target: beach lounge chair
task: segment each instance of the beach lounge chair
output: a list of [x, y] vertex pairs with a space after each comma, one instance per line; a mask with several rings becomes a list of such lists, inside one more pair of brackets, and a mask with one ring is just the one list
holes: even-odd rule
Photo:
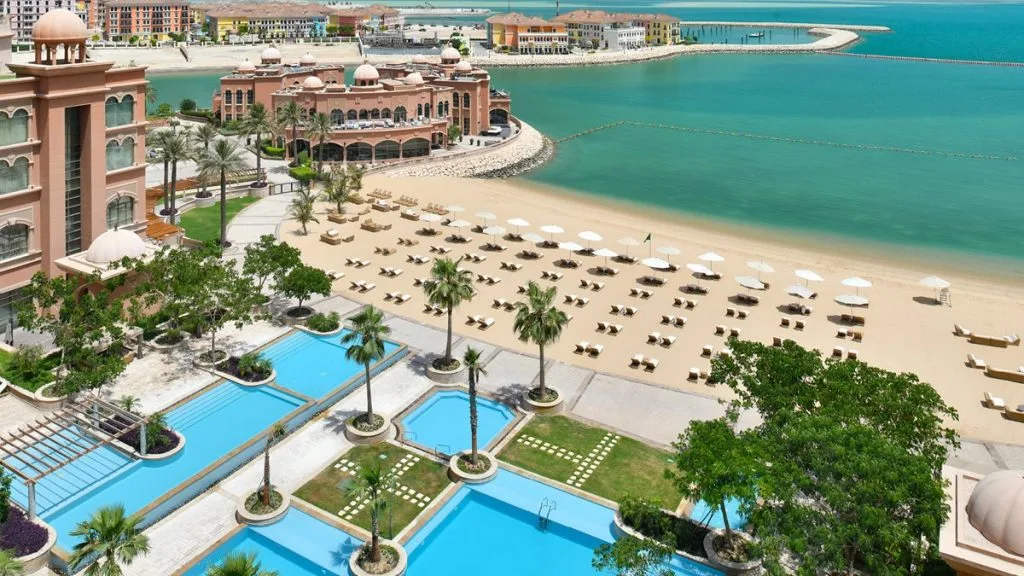
[[967, 357], [968, 361], [968, 365], [973, 368], [982, 369], [986, 369], [987, 365], [984, 360], [978, 357], [973, 354], [968, 354]]
[[431, 313], [435, 310], [434, 309], [433, 305], [429, 304], [424, 304], [423, 314], [424, 313]]
[[481, 321], [482, 320], [482, 316], [478, 315], [467, 315], [467, 324], [475, 324]]
[[359, 280], [357, 281], [350, 281], [350, 289], [353, 290], [359, 290], [365, 283], [365, 281]]
[[364, 284], [360, 290], [361, 293], [366, 293], [371, 291], [376, 288], [376, 284], [371, 282], [370, 283]]
[[688, 320], [686, 317], [678, 316], [674, 318], [673, 325], [677, 327], [684, 327]]
[[575, 345], [575, 353], [580, 354], [584, 354], [589, 346], [589, 343], [586, 341], [581, 341]]
[[507, 301], [505, 299], [501, 298], [494, 298], [493, 301], [492, 307], [497, 308], [503, 308]]
[[837, 331], [836, 337], [839, 338], [845, 338], [849, 335], [849, 331], [845, 328], [838, 328]]
[[796, 320], [795, 323], [794, 328], [798, 330], [802, 330], [805, 328], [805, 324], [803, 320]]
[[961, 337], [968, 337], [971, 335], [971, 331], [967, 329], [962, 328], [959, 324], [954, 324], [954, 335]]
[[589, 288], [590, 283], [589, 281], [585, 279], [581, 279], [579, 287], [582, 288]]
[[638, 311], [638, 307], [624, 307], [623, 310], [623, 314], [630, 317], [634, 316]]
[[320, 241], [326, 243], [330, 245], [337, 245], [341, 243], [341, 238], [339, 233], [337, 229], [333, 228], [320, 235]]
[[783, 339], [780, 337], [773, 337], [772, 345], [775, 347], [782, 347], [783, 343]]
[[711, 345], [706, 345], [702, 347], [702, 356], [709, 357], [713, 355], [714, 351], [714, 347]]
[[614, 315], [617, 315], [621, 313], [623, 309], [623, 306], [618, 304], [612, 304], [611, 307], [610, 313]]
[[609, 324], [608, 322], [598, 321], [597, 324], [597, 331], [602, 332], [607, 331], [608, 329]]
[[1024, 411], [1020, 410], [1020, 407], [1015, 409], [1007, 406], [1004, 410], [1004, 417], [1010, 420], [1018, 422], [1024, 422]]
[[994, 409], [1001, 410], [1005, 408], [1006, 406], [1005, 402], [1002, 398], [994, 396], [988, 392], [984, 392], [984, 405], [989, 408]]
[[345, 274], [332, 269], [326, 271], [327, 276], [333, 280], [337, 280], [343, 278]]
[[718, 335], [724, 335], [727, 331], [727, 327], [724, 325], [716, 325], [715, 330], [715, 334]]
[[737, 310], [737, 318], [740, 319], [746, 319], [748, 316], [748, 311], [740, 309], [741, 310]]
[[688, 380], [693, 381], [697, 381], [700, 376], [700, 369], [695, 367], [690, 367], [688, 375]]
[[686, 303], [686, 299], [679, 297], [674, 297], [673, 306], [678, 307], [685, 307]]
[[489, 317], [482, 320], [478, 323], [478, 329], [485, 330], [491, 327], [495, 322], [495, 318]]
[[592, 357], [597, 357], [603, 352], [604, 346], [599, 344], [589, 345], [587, 349], [588, 354]]
[[600, 291], [605, 287], [605, 283], [604, 282], [600, 282], [594, 281], [595, 282], [591, 282], [590, 286], [591, 290], [596, 292]]
[[999, 369], [989, 366], [985, 372], [986, 376], [1020, 383], [1024, 383], [1024, 371], [1020, 368], [1013, 370]]
[[790, 327], [791, 323], [790, 319], [786, 317], [782, 317], [780, 323], [781, 326], [786, 328]]
[[527, 290], [526, 286], [521, 285], [517, 285], [517, 293], [523, 294], [527, 292]]
[[516, 304], [512, 302], [506, 302], [503, 306], [503, 310], [510, 311], [515, 310], [516, 306]]
[[698, 302], [695, 300], [687, 300], [686, 303], [686, 308], [689, 309], [693, 309], [697, 306]]
[[840, 346], [837, 346], [833, 348], [832, 355], [833, 358], [837, 358], [841, 359], [843, 357], [844, 353], [844, 348]]
[[624, 327], [620, 324], [609, 325], [609, 333], [612, 335], [617, 335], [623, 331]]
[[640, 291], [637, 287], [633, 287], [629, 289], [629, 295], [632, 297], [637, 297], [640, 295]]
[[390, 271], [389, 276], [393, 278], [401, 275], [404, 271], [402, 268], [394, 268]]
[[863, 340], [863, 332], [861, 331], [852, 331], [851, 329], [850, 333], [852, 340], [859, 342]]
[[660, 339], [662, 335], [658, 332], [650, 332], [647, 337], [647, 342], [651, 344], [656, 344]]
[[354, 234], [342, 238], [342, 242], [349, 243], [353, 241], [354, 241], [355, 236], [354, 237]]
[[847, 358], [851, 360], [857, 360], [859, 356], [859, 352], [858, 351], [854, 349], [850, 349], [847, 354]]
[[653, 294], [653, 293], [647, 290], [641, 290], [640, 293], [640, 297], [643, 299], [649, 299]]
[[564, 274], [555, 272], [553, 272], [549, 274], [549, 280], [556, 281], [561, 280], [564, 276]]
[[631, 358], [630, 363], [630, 367], [636, 368], [640, 367], [644, 359], [644, 354], [636, 354]]
[[564, 297], [564, 302], [562, 303], [568, 304], [572, 304], [575, 300], [577, 295], [573, 294], [566, 294]]
[[576, 306], [579, 307], [584, 307], [589, 303], [590, 299], [586, 297], [580, 297], [576, 298]]
[[727, 316], [731, 317], [736, 315], [736, 309], [729, 306], [726, 310], [726, 316]]
[[396, 299], [400, 296], [400, 292], [387, 292], [385, 295], [385, 300], [389, 300]]
[[675, 320], [675, 316], [667, 315], [662, 315], [661, 323], [664, 324], [669, 325], [674, 324]]
[[659, 364], [659, 360], [655, 358], [645, 358], [643, 362], [646, 371], [651, 372], [655, 371]]
[[729, 333], [730, 337], [735, 338], [739, 338], [741, 333], [741, 329], [735, 328], [730, 328]]
[[676, 336], [663, 336], [660, 340], [660, 344], [664, 347], [669, 348], [673, 345], [677, 338]]

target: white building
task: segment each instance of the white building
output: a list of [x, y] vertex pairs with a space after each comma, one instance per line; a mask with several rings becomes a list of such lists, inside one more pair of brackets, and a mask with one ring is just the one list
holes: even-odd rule
[[611, 26], [603, 29], [602, 48], [612, 51], [622, 51], [643, 48], [646, 44], [646, 35], [645, 28], [638, 26]]
[[41, 16], [54, 9], [63, 8], [78, 13], [75, 0], [0, 0], [0, 13], [11, 16], [11, 28], [16, 41], [30, 41], [32, 37], [32, 28]]

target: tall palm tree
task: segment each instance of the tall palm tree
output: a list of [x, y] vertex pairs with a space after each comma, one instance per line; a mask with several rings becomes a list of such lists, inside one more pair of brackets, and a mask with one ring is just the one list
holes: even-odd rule
[[146, 84], [145, 97], [147, 103], [150, 104], [156, 103], [157, 99], [157, 92], [155, 88], [150, 84]]
[[[286, 129], [291, 129], [292, 141], [292, 146], [291, 148], [293, 159], [297, 159], [297, 132], [299, 125], [303, 123], [305, 116], [304, 110], [300, 107], [296, 101], [292, 100], [278, 110], [277, 116], [276, 120]], [[286, 142], [286, 160], [287, 156], [288, 147]]]
[[364, 467], [360, 473], [355, 485], [351, 490], [353, 498], [367, 501], [371, 517], [371, 536], [368, 562], [380, 562], [381, 558], [380, 543], [380, 516], [387, 509], [389, 489], [392, 489], [395, 483], [395, 478], [392, 474], [383, 472], [379, 463], [375, 465]]
[[349, 170], [348, 170], [350, 181], [350, 189], [357, 195], [362, 188], [362, 181], [365, 174], [365, 168], [362, 166], [354, 163], [349, 165]]
[[267, 435], [266, 440], [264, 454], [264, 474], [261, 488], [262, 492], [261, 498], [264, 505], [269, 506], [271, 502], [270, 458], [270, 449], [278, 440], [284, 437], [285, 433], [285, 429], [283, 425], [279, 423], [274, 425]]
[[165, 207], [169, 195], [170, 224], [174, 224], [176, 220], [176, 202], [177, 168], [178, 162], [187, 159], [191, 152], [185, 140], [181, 135], [165, 130], [162, 134], [160, 142], [163, 147], [161, 157], [165, 164], [165, 177], [166, 175], [166, 167], [170, 164], [170, 180], [169, 193], [165, 185]]
[[351, 196], [349, 175], [344, 166], [336, 165], [332, 168], [326, 187], [326, 197], [328, 201], [335, 203], [338, 215], [342, 213], [342, 205], [349, 200]]
[[122, 504], [100, 507], [89, 519], [81, 522], [70, 532], [71, 536], [83, 538], [80, 542], [74, 546], [69, 565], [74, 566], [93, 558], [98, 558], [85, 570], [85, 576], [119, 576], [123, 574], [121, 564], [130, 565], [136, 558], [149, 552], [149, 541], [139, 528], [140, 517], [127, 515]]
[[331, 121], [330, 116], [324, 113], [315, 113], [310, 117], [305, 130], [306, 137], [312, 142], [314, 139], [318, 141], [317, 166], [317, 175], [322, 173], [324, 145], [326, 140], [330, 138], [333, 134], [333, 127]]
[[289, 207], [289, 213], [291, 217], [302, 225], [303, 235], [308, 234], [307, 225], [311, 222], [320, 223], [315, 214], [315, 201], [318, 195], [309, 188], [300, 188], [298, 194], [292, 201]]
[[532, 280], [528, 285], [525, 300], [516, 303], [517, 311], [513, 328], [521, 341], [536, 343], [539, 348], [540, 373], [537, 394], [539, 400], [546, 401], [548, 393], [545, 381], [545, 369], [544, 348], [558, 339], [569, 319], [564, 312], [553, 305], [558, 290], [553, 286], [545, 290]]
[[220, 185], [220, 242], [221, 246], [227, 246], [226, 232], [227, 222], [226, 196], [227, 176], [228, 172], [236, 172], [246, 167], [245, 161], [236, 143], [227, 139], [219, 139], [214, 144], [212, 149], [200, 157], [199, 162], [200, 176], [205, 179], [219, 177]]
[[168, 158], [162, 151], [165, 140], [172, 131], [166, 130], [159, 130], [151, 133], [152, 145], [161, 147], [161, 153], [159, 157], [163, 164], [163, 211], [165, 214], [169, 212], [169, 166], [170, 163]]
[[262, 138], [263, 134], [270, 134], [274, 132], [275, 126], [264, 104], [257, 102], [250, 107], [248, 114], [241, 120], [240, 127], [243, 133], [247, 136], [255, 136], [256, 140], [255, 149], [257, 175], [258, 181], [261, 185], [264, 180], [262, 174], [261, 162], [262, 152]]
[[[196, 143], [203, 145], [203, 150], [196, 155], [197, 162], [202, 154], [208, 152], [211, 144], [217, 140], [219, 134], [215, 126], [204, 122], [197, 130], [195, 134]], [[208, 180], [200, 175], [200, 182], [204, 193], [206, 192]]]
[[11, 555], [5, 550], [0, 550], [0, 576], [21, 576], [24, 572], [23, 566]]
[[429, 303], [446, 309], [448, 318], [447, 336], [445, 354], [443, 360], [445, 369], [451, 369], [453, 364], [452, 351], [453, 313], [455, 309], [464, 302], [471, 301], [474, 293], [472, 282], [472, 272], [468, 270], [458, 270], [461, 259], [454, 261], [448, 258], [441, 258], [434, 261], [431, 271], [431, 278], [423, 284], [424, 292]]
[[221, 562], [209, 567], [206, 572], [206, 576], [279, 576], [279, 572], [271, 570], [264, 570], [255, 552], [244, 553], [242, 552], [233, 552], [226, 555]]
[[351, 331], [344, 335], [341, 342], [348, 347], [345, 354], [346, 359], [364, 365], [367, 399], [367, 407], [365, 417], [367, 423], [372, 425], [374, 421], [371, 387], [371, 364], [383, 359], [385, 354], [384, 339], [390, 332], [390, 328], [383, 324], [383, 313], [372, 305], [368, 305], [351, 319], [353, 326]]
[[471, 437], [471, 465], [477, 466], [478, 440], [478, 433], [477, 392], [476, 386], [478, 381], [481, 376], [486, 375], [486, 371], [481, 364], [481, 352], [473, 347], [468, 346], [464, 354], [463, 361], [467, 367], [469, 387], [469, 402]]

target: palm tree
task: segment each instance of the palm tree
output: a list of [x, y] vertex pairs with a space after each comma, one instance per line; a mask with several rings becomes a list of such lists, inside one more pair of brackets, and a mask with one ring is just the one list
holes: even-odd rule
[[233, 552], [226, 555], [221, 562], [209, 567], [206, 572], [206, 576], [279, 576], [278, 571], [264, 570], [255, 552], [244, 553], [242, 552]]
[[151, 84], [147, 84], [145, 94], [146, 103], [151, 104], [156, 103], [157, 99], [157, 92], [155, 88]]
[[351, 491], [353, 498], [362, 501], [367, 501], [371, 517], [371, 536], [368, 562], [376, 563], [381, 561], [380, 540], [380, 516], [387, 509], [388, 503], [387, 495], [396, 482], [392, 474], [383, 472], [379, 463], [374, 466], [367, 466], [362, 469], [355, 485]]
[[324, 145], [326, 140], [332, 136], [333, 132], [333, 128], [330, 117], [324, 113], [315, 113], [309, 119], [305, 132], [306, 136], [312, 142], [315, 138], [318, 142], [317, 162], [318, 160], [317, 172], [318, 176], [322, 172]]
[[140, 405], [139, 398], [132, 395], [122, 395], [115, 403], [122, 409], [128, 412], [135, 413]]
[[257, 179], [258, 183], [263, 184], [263, 179], [261, 166], [262, 148], [262, 134], [272, 134], [275, 128], [274, 124], [263, 103], [256, 102], [251, 106], [247, 115], [242, 119], [240, 127], [243, 133], [247, 136], [254, 135], [256, 139], [255, 150], [256, 159]]
[[[292, 136], [292, 147], [291, 147], [293, 159], [297, 159], [297, 134], [298, 126], [302, 123], [305, 118], [304, 110], [300, 107], [296, 101], [292, 100], [277, 111], [277, 121], [286, 129], [290, 128]], [[286, 144], [286, 159], [288, 148]]]
[[358, 194], [362, 187], [362, 182], [365, 172], [365, 168], [360, 165], [354, 164], [350, 164], [348, 171], [350, 183], [350, 189], [356, 194]]
[[262, 485], [262, 493], [261, 497], [262, 501], [265, 506], [270, 506], [271, 501], [270, 460], [270, 449], [279, 439], [284, 437], [285, 433], [285, 429], [283, 425], [279, 423], [274, 425], [267, 435], [266, 440], [264, 454], [264, 473]]
[[123, 574], [121, 564], [130, 565], [136, 558], [149, 552], [149, 541], [139, 528], [140, 517], [127, 515], [122, 504], [101, 507], [87, 520], [81, 522], [70, 532], [71, 536], [83, 538], [75, 547], [68, 564], [73, 567], [77, 566], [82, 562], [97, 557], [97, 561], [93, 562], [85, 571], [85, 576], [119, 576]]
[[187, 159], [191, 152], [183, 137], [171, 131], [164, 130], [160, 142], [163, 148], [161, 156], [165, 166], [165, 208], [167, 205], [168, 195], [166, 183], [166, 167], [170, 165], [169, 208], [170, 216], [170, 223], [174, 225], [176, 217], [176, 201], [177, 167], [178, 162]]
[[328, 201], [335, 203], [338, 215], [342, 213], [342, 205], [351, 198], [349, 174], [344, 166], [335, 165], [332, 169], [326, 188], [326, 197]]
[[307, 225], [311, 222], [320, 223], [315, 214], [315, 201], [318, 195], [308, 188], [300, 188], [297, 196], [293, 199], [289, 209], [289, 213], [293, 219], [297, 221], [302, 225], [303, 235], [308, 234]]
[[486, 371], [480, 363], [481, 359], [481, 355], [480, 351], [470, 346], [468, 346], [464, 354], [463, 361], [467, 367], [469, 386], [469, 402], [471, 437], [471, 465], [476, 467], [477, 463], [478, 444], [477, 437], [478, 425], [477, 402], [477, 392], [476, 387], [478, 380], [482, 375], [486, 375]]
[[454, 261], [448, 258], [436, 259], [432, 267], [430, 280], [424, 283], [424, 293], [429, 303], [446, 309], [448, 318], [448, 324], [445, 354], [443, 360], [445, 369], [451, 369], [453, 364], [457, 364], [457, 360], [453, 363], [452, 350], [453, 312], [461, 303], [472, 300], [474, 291], [472, 284], [472, 272], [468, 270], [459, 270], [459, 264], [462, 260]]
[[0, 550], [0, 576], [20, 576], [24, 573], [23, 566], [12, 556], [5, 550]]
[[227, 222], [226, 196], [227, 174], [231, 172], [236, 172], [246, 167], [245, 161], [236, 143], [227, 139], [218, 139], [214, 144], [212, 149], [201, 156], [198, 163], [200, 172], [200, 177], [204, 179], [211, 179], [219, 177], [220, 187], [220, 242], [221, 246], [227, 246], [226, 232]]
[[390, 328], [383, 324], [383, 313], [371, 305], [367, 305], [363, 310], [351, 318], [353, 329], [342, 337], [341, 343], [348, 346], [345, 354], [346, 359], [363, 365], [365, 370], [367, 405], [365, 421], [372, 426], [375, 421], [374, 416], [372, 402], [370, 365], [384, 358], [385, 352], [384, 337], [390, 334]]
[[162, 151], [165, 141], [172, 132], [167, 130], [159, 130], [152, 134], [153, 145], [160, 146], [161, 150], [160, 158], [163, 163], [163, 211], [165, 214], [169, 212], [169, 168], [170, 163], [168, 158]]
[[558, 339], [569, 319], [563, 311], [553, 306], [558, 290], [553, 286], [545, 290], [533, 281], [528, 284], [525, 301], [516, 302], [517, 311], [513, 328], [521, 341], [538, 344], [540, 366], [539, 385], [536, 391], [539, 400], [546, 401], [548, 392], [545, 382], [545, 369], [544, 348]]
[[[219, 134], [215, 126], [211, 124], [203, 123], [197, 130], [195, 134], [196, 142], [203, 145], [203, 151], [196, 155], [197, 162], [201, 157], [201, 155], [208, 152], [211, 144], [217, 140]], [[206, 191], [207, 183], [207, 179], [200, 175], [200, 179], [204, 196]]]

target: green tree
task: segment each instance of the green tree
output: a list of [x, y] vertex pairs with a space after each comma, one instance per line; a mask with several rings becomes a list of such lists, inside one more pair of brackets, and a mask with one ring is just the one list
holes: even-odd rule
[[117, 399], [116, 403], [119, 407], [128, 412], [135, 413], [139, 408], [141, 404], [140, 400], [136, 397], [132, 395], [123, 395]]
[[350, 319], [353, 325], [352, 330], [343, 336], [341, 342], [349, 347], [346, 351], [346, 359], [364, 365], [367, 400], [367, 407], [364, 421], [372, 427], [375, 423], [372, 401], [371, 382], [371, 365], [383, 359], [385, 355], [384, 339], [390, 332], [390, 328], [383, 324], [383, 313], [371, 305], [367, 305], [364, 309]]
[[479, 378], [487, 373], [481, 363], [481, 355], [480, 351], [468, 345], [463, 358], [468, 374], [469, 390], [469, 410], [471, 434], [471, 464], [476, 467], [478, 458], [478, 423], [477, 400], [477, 385]]
[[323, 158], [323, 154], [326, 140], [332, 137], [334, 130], [331, 121], [330, 116], [324, 113], [315, 113], [310, 117], [305, 130], [305, 134], [311, 142], [314, 140], [318, 141], [317, 160], [317, 175], [322, 174]]
[[459, 265], [462, 260], [454, 261], [449, 258], [439, 258], [434, 261], [431, 271], [431, 278], [422, 284], [428, 303], [444, 308], [447, 313], [447, 335], [445, 351], [441, 368], [447, 370], [452, 369], [458, 365], [458, 361], [452, 358], [453, 318], [454, 310], [463, 303], [471, 301], [474, 293], [472, 282], [472, 272], [466, 269], [460, 270]]
[[147, 83], [145, 91], [145, 99], [148, 104], [153, 104], [157, 102], [158, 95], [156, 89], [149, 83]]
[[200, 178], [210, 180], [219, 177], [220, 189], [220, 244], [225, 247], [229, 245], [226, 237], [227, 221], [227, 200], [226, 195], [227, 175], [232, 172], [236, 172], [245, 168], [246, 164], [243, 156], [235, 143], [227, 139], [218, 139], [214, 144], [212, 149], [200, 156], [198, 163]]
[[174, 224], [176, 220], [176, 202], [177, 170], [178, 162], [188, 159], [192, 152], [182, 136], [168, 130], [162, 130], [159, 142], [162, 147], [161, 158], [165, 164], [165, 168], [170, 165], [170, 182], [169, 189], [165, 194], [165, 202], [169, 201], [170, 224]]
[[368, 501], [367, 505], [369, 509], [371, 518], [371, 539], [368, 550], [364, 547], [362, 553], [368, 553], [368, 561], [374, 563], [381, 561], [380, 538], [380, 517], [388, 508], [388, 493], [394, 489], [395, 480], [393, 475], [382, 471], [381, 467], [378, 462], [376, 465], [364, 467], [358, 477], [356, 486], [352, 490], [352, 497], [358, 500]]
[[332, 167], [330, 175], [326, 185], [326, 199], [336, 205], [336, 213], [342, 214], [342, 205], [351, 198], [350, 183], [349, 175], [347, 169], [343, 166], [337, 166]]
[[[210, 145], [218, 139], [219, 134], [216, 128], [213, 124], [203, 123], [198, 128], [195, 133], [196, 143], [203, 145], [203, 150], [196, 154], [197, 158], [201, 158], [203, 154], [209, 153]], [[199, 177], [202, 188], [202, 192], [206, 195], [208, 180], [200, 174]]]
[[294, 268], [301, 264], [300, 250], [282, 241], [277, 241], [274, 235], [267, 234], [261, 236], [258, 241], [246, 246], [242, 267], [242, 273], [250, 278], [255, 286], [257, 292], [262, 293], [267, 281], [272, 278], [278, 281]]
[[174, 111], [170, 103], [162, 103], [158, 105], [155, 115], [161, 118], [168, 118], [174, 115]]
[[281, 294], [298, 301], [297, 308], [301, 310], [304, 302], [314, 295], [326, 296], [330, 294], [332, 281], [323, 270], [305, 264], [301, 264], [291, 269], [277, 284], [277, 289]]
[[557, 341], [563, 329], [568, 322], [568, 318], [564, 312], [553, 305], [558, 291], [554, 286], [543, 290], [534, 280], [528, 283], [525, 301], [516, 302], [516, 313], [513, 329], [521, 341], [536, 344], [539, 350], [539, 386], [530, 392], [531, 396], [536, 391], [536, 400], [543, 401], [555, 400], [549, 396], [545, 380], [545, 361], [544, 350], [546, 346]]
[[5, 550], [0, 550], [0, 576], [22, 576], [24, 572], [23, 566], [12, 556]]
[[179, 106], [179, 110], [183, 112], [194, 112], [197, 108], [197, 104], [195, 100], [190, 98], [185, 98], [180, 101]]
[[169, 428], [165, 415], [160, 412], [152, 413], [147, 419], [146, 424], [146, 446], [147, 452], [151, 451], [165, 442], [162, 433], [164, 430]]
[[278, 571], [264, 570], [255, 552], [243, 553], [245, 552], [233, 552], [228, 554], [218, 563], [208, 568], [206, 572], [206, 576], [279, 576]]
[[237, 267], [223, 264], [218, 258], [210, 257], [203, 261], [203, 283], [192, 292], [193, 300], [193, 311], [202, 311], [201, 324], [203, 331], [209, 332], [211, 347], [209, 353], [211, 359], [215, 359], [217, 355], [216, 336], [219, 330], [230, 324], [239, 329], [261, 318], [254, 311], [261, 302], [262, 297], [249, 277], [240, 272]]
[[276, 120], [283, 128], [291, 130], [292, 141], [290, 146], [286, 146], [286, 159], [289, 149], [293, 159], [297, 159], [297, 148], [298, 128], [305, 120], [305, 112], [295, 100], [289, 100], [286, 105], [278, 109]]
[[11, 484], [13, 477], [0, 470], [0, 525], [7, 521], [9, 515], [10, 507]]
[[279, 423], [273, 426], [266, 436], [264, 454], [264, 472], [261, 487], [261, 499], [264, 506], [271, 506], [271, 500], [272, 484], [271, 486], [270, 450], [275, 443], [285, 436], [286, 432], [284, 426]]
[[673, 571], [666, 567], [672, 556], [672, 549], [667, 545], [652, 539], [643, 539], [627, 535], [610, 544], [603, 544], [595, 550], [592, 565], [594, 569], [603, 572], [610, 572], [620, 576], [672, 576]]
[[273, 134], [275, 130], [275, 125], [264, 105], [259, 102], [255, 102], [249, 109], [248, 113], [242, 120], [240, 124], [240, 128], [243, 134], [247, 136], [254, 136], [256, 142], [255, 149], [258, 183], [262, 185], [265, 181], [265, 177], [263, 173], [261, 161], [262, 157], [262, 139], [264, 134]]
[[303, 235], [308, 234], [308, 224], [311, 222], [320, 222], [315, 215], [315, 202], [317, 198], [317, 194], [310, 189], [305, 187], [300, 189], [296, 196], [292, 201], [289, 207], [289, 213], [290, 217], [300, 223], [302, 227]]
[[456, 142], [462, 139], [462, 135], [460, 127], [454, 123], [448, 126], [447, 132], [447, 136], [449, 145], [452, 145]]
[[348, 165], [349, 187], [355, 195], [361, 191], [363, 184], [363, 177], [365, 176], [366, 168], [360, 165], [353, 163]]
[[149, 540], [139, 529], [140, 517], [127, 515], [122, 504], [101, 507], [87, 520], [81, 522], [71, 531], [70, 535], [82, 539], [74, 547], [68, 563], [72, 568], [96, 558], [85, 570], [85, 576], [121, 576], [123, 572], [121, 565], [129, 565], [137, 558], [149, 552]]

